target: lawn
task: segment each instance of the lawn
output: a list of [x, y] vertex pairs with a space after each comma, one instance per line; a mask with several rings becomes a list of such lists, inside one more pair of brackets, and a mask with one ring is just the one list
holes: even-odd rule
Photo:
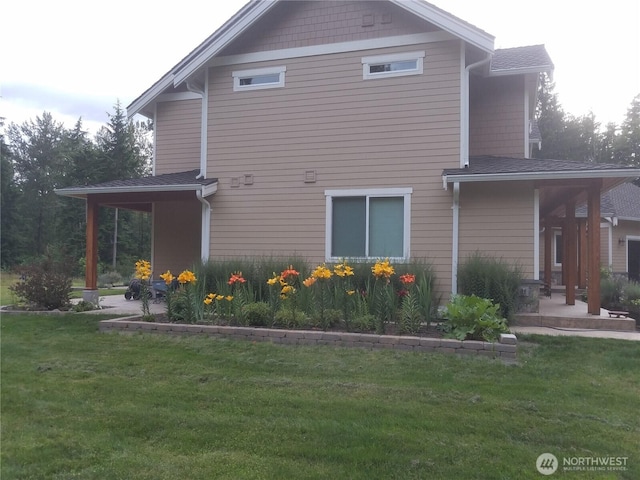
[[554, 476], [583, 479], [640, 478], [640, 345], [636, 342], [563, 337], [530, 337], [521, 343], [519, 361], [514, 366], [487, 359], [394, 351], [276, 345], [204, 338], [97, 333], [98, 316], [77, 314], [56, 316], [4, 315], [1, 321], [1, 382], [2, 444], [0, 476], [4, 479], [177, 479], [304, 479], [308, 478], [363, 479], [514, 479], [541, 478], [535, 467], [537, 456], [548, 451], [559, 457], [628, 457], [626, 472], [558, 472]]

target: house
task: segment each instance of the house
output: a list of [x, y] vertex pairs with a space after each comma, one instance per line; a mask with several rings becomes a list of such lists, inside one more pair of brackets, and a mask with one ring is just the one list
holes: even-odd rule
[[[150, 211], [153, 216], [153, 271], [180, 270], [202, 259], [255, 255], [288, 256], [295, 253], [317, 263], [342, 258], [390, 258], [396, 261], [418, 258], [430, 261], [438, 274], [438, 288], [444, 293], [456, 293], [458, 262], [477, 250], [521, 264], [527, 277], [538, 280], [540, 268], [540, 230], [552, 217], [575, 221], [575, 205], [588, 200], [588, 222], [599, 222], [601, 193], [640, 174], [639, 168], [529, 159], [531, 144], [540, 141], [532, 133], [539, 75], [554, 68], [543, 45], [495, 50], [494, 36], [422, 0], [356, 1], [268, 1], [252, 0], [127, 107], [129, 115], [140, 114], [154, 120], [155, 134], [153, 178], [58, 190], [59, 194], [80, 197], [87, 201], [87, 296], [95, 294], [97, 211], [104, 206]], [[599, 235], [589, 235], [590, 270], [599, 270]], [[590, 289], [590, 311], [599, 310], [599, 284]]]
[[[601, 266], [608, 269], [613, 275], [626, 277], [631, 280], [640, 281], [640, 187], [632, 183], [625, 183], [605, 192], [601, 196], [600, 250]], [[565, 247], [563, 240], [563, 232], [560, 226], [552, 227], [551, 272], [550, 285], [560, 285], [564, 283], [566, 273], [563, 268], [563, 251]], [[586, 205], [580, 205], [576, 210], [577, 223], [579, 235], [586, 233], [586, 221], [587, 209]], [[578, 286], [582, 287], [587, 286], [583, 268], [580, 268], [581, 257], [578, 261]]]

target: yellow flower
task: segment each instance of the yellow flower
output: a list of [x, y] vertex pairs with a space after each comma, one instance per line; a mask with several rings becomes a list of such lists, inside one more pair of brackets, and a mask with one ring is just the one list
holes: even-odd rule
[[385, 259], [384, 261], [379, 261], [372, 267], [372, 271], [373, 275], [377, 278], [383, 278], [389, 279], [395, 272], [394, 268], [390, 264], [389, 260]]
[[306, 287], [310, 287], [315, 283], [317, 279], [313, 277], [309, 277], [303, 281], [303, 285]]
[[286, 285], [282, 288], [281, 293], [281, 294], [286, 295], [292, 293], [296, 292], [295, 291], [294, 287], [290, 285]]
[[144, 260], [140, 260], [135, 263], [135, 269], [136, 273], [135, 274], [136, 278], [143, 280], [148, 280], [151, 275], [151, 265], [149, 261]]
[[231, 295], [229, 295], [225, 297], [226, 300], [230, 302], [232, 301], [234, 297]]
[[188, 270], [184, 270], [178, 277], [178, 281], [180, 284], [191, 283], [195, 283], [197, 279], [196, 278], [193, 272], [192, 272]]
[[163, 274], [160, 275], [160, 278], [164, 280], [166, 284], [167, 285], [171, 285], [171, 284], [175, 278], [171, 273], [170, 270], [167, 270], [167, 272]]
[[213, 300], [208, 296], [204, 299], [204, 303], [207, 305], [210, 305], [211, 304]]
[[222, 295], [217, 295], [215, 299], [217, 300], [215, 301], [220, 301], [224, 299], [224, 296]]
[[267, 281], [267, 283], [268, 285], [272, 286], [279, 282], [280, 278], [281, 277], [274, 272], [273, 275], [273, 277]]
[[349, 276], [353, 276], [354, 274], [353, 268], [350, 266], [345, 262], [339, 264], [334, 267], [334, 272], [337, 276], [342, 277]]
[[355, 294], [355, 290], [349, 290], [345, 292], [349, 295], [351, 295]]
[[213, 299], [212, 300], [216, 298], [216, 294], [214, 293], [209, 293], [207, 296], [207, 298]]
[[318, 279], [329, 279], [332, 275], [331, 271], [324, 265], [325, 264], [319, 266], [312, 272], [312, 277]]

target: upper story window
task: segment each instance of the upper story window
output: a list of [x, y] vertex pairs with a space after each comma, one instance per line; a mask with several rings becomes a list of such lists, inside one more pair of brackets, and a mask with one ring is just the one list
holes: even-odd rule
[[285, 77], [286, 67], [282, 66], [280, 67], [274, 67], [237, 71], [232, 72], [233, 80], [233, 87], [234, 91], [253, 90], [260, 89], [284, 87], [285, 83]]
[[423, 63], [425, 55], [424, 51], [419, 52], [408, 52], [395, 54], [372, 56], [362, 58], [363, 72], [363, 79], [369, 79], [423, 74]]

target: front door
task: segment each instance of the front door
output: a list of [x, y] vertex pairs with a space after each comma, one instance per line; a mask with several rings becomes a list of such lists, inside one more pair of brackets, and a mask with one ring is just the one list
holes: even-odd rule
[[627, 244], [628, 272], [629, 279], [635, 281], [640, 281], [640, 240], [628, 240]]

